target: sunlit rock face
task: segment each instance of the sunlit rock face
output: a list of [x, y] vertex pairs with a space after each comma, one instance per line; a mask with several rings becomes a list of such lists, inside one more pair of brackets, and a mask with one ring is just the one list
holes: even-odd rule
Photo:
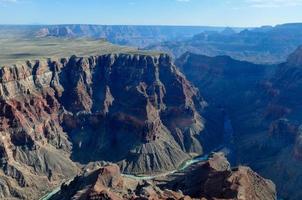
[[0, 73], [0, 121], [1, 141], [0, 145], [1, 167], [0, 197], [13, 197], [35, 199], [45, 191], [63, 180], [72, 177], [79, 171], [79, 165], [74, 163], [86, 164], [91, 161], [105, 160], [115, 162], [119, 165], [124, 173], [140, 174], [159, 173], [174, 169], [178, 167], [193, 155], [202, 154], [203, 150], [201, 142], [203, 134], [210, 135], [210, 131], [207, 127], [202, 113], [206, 104], [197, 91], [177, 69], [168, 55], [162, 54], [153, 55], [133, 54], [109, 54], [100, 56], [63, 58], [58, 60], [43, 60], [10, 66], [2, 67]]
[[231, 170], [230, 165], [226, 159], [222, 154], [215, 154], [210, 157], [208, 161], [201, 162], [194, 164], [188, 169], [172, 175], [163, 176], [152, 180], [140, 180], [133, 177], [128, 177], [122, 176], [117, 165], [108, 163], [101, 166], [97, 166], [88, 170], [75, 178], [69, 185], [63, 185], [60, 192], [52, 197], [53, 200], [84, 199], [153, 199], [166, 200], [170, 199], [183, 200], [200, 199], [204, 200], [208, 199], [223, 200], [239, 199], [268, 200], [275, 200], [276, 196], [275, 185], [270, 181], [263, 178], [249, 168], [242, 166], [236, 169]]

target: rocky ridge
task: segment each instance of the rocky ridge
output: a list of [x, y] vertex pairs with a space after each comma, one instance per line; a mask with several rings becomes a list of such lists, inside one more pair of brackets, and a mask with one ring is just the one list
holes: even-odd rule
[[247, 167], [241, 167], [231, 170], [228, 162], [222, 154], [215, 154], [207, 161], [195, 164], [189, 169], [178, 173], [178, 174], [147, 181], [122, 176], [117, 165], [109, 164], [103, 166], [96, 169], [91, 169], [78, 176], [68, 185], [63, 184], [60, 191], [51, 198], [52, 200], [77, 199], [111, 199], [115, 200], [122, 199], [160, 199], [165, 200], [172, 199], [181, 200], [200, 199], [204, 200], [209, 199], [242, 199], [265, 200], [272, 200], [276, 199], [275, 186], [271, 181], [264, 179]]
[[38, 26], [32, 29], [31, 36], [41, 38], [50, 37], [73, 38], [85, 37], [94, 38], [104, 38], [111, 42], [115, 44], [124, 45], [129, 45], [139, 47], [144, 47], [149, 44], [153, 44], [155, 42], [160, 42], [177, 39], [178, 40], [188, 38], [203, 31], [208, 30], [218, 31], [223, 30], [223, 27], [208, 27], [186, 26], [148, 26], [114, 25], [113, 26], [107, 25], [100, 25], [78, 24], [71, 24], [69, 25], [46, 25]]
[[198, 54], [210, 56], [228, 55], [237, 60], [247, 61], [260, 64], [278, 64], [286, 61], [287, 57], [299, 46], [302, 44], [301, 36], [302, 36], [302, 23], [288, 23], [290, 24], [285, 24], [267, 27], [267, 26], [257, 28], [245, 29], [239, 32], [229, 31], [213, 32], [215, 31], [203, 31], [189, 39], [175, 41], [177, 40], [154, 43], [145, 48], [148, 49], [158, 50], [171, 53], [175, 58], [179, 58], [183, 54], [188, 51]]

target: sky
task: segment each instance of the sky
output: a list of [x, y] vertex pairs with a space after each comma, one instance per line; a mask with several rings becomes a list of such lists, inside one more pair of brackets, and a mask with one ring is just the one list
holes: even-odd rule
[[122, 24], [133, 25], [178, 25], [219, 26], [252, 27], [264, 25], [273, 25], [285, 23], [302, 22], [302, 0], [0, 0], [0, 24], [111, 24], [118, 25]]

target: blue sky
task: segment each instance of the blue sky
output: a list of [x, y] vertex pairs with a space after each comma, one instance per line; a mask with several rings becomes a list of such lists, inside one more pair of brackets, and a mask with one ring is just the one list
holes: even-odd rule
[[247, 27], [265, 25], [272, 25], [291, 22], [302, 22], [302, 0], [0, 0], [0, 24], [68, 24], [72, 23], [83, 24], [129, 24], [158, 25], [202, 25], [225, 26], [243, 26]]

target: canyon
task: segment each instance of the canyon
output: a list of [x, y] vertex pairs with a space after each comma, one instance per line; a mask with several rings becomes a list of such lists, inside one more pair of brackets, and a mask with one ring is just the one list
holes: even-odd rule
[[78, 57], [74, 56], [67, 58], [30, 61], [11, 66], [5, 66], [1, 68], [1, 101], [0, 105], [1, 109], [1, 181], [1, 197], [11, 197], [31, 199], [36, 199], [45, 191], [61, 182], [76, 175], [80, 171], [80, 166], [95, 161], [104, 160], [118, 163], [124, 173], [139, 174], [158, 173], [176, 168], [183, 162], [194, 155], [202, 154], [201, 138], [203, 134], [210, 133], [210, 129], [206, 128], [202, 113], [206, 104], [198, 92], [186, 79], [173, 64], [170, 57], [164, 54], [153, 55], [143, 54], [124, 54], [120, 53], [86, 57]]
[[300, 199], [301, 195], [300, 190], [301, 184], [299, 178], [301, 175], [301, 115], [301, 109], [299, 101], [301, 74], [301, 68], [302, 64], [301, 59], [302, 53], [300, 46], [288, 57], [287, 61], [278, 65], [259, 65], [243, 61], [235, 60], [227, 56], [208, 57], [191, 53], [186, 53], [175, 62], [190, 81], [201, 90], [201, 94], [207, 101], [209, 107], [223, 107], [228, 114], [233, 126], [234, 134], [234, 145], [236, 153], [236, 158], [235, 165], [245, 164], [249, 166], [262, 175], [271, 179], [276, 183], [278, 194], [285, 199]]
[[[221, 154], [209, 171], [205, 170], [203, 176], [214, 176], [227, 184], [216, 191], [202, 194], [205, 179], [195, 180], [202, 182], [190, 183], [184, 188], [178, 186], [174, 188], [173, 183], [181, 180], [173, 180], [173, 175], [159, 176], [179, 168], [187, 161], [196, 156], [208, 153], [223, 142], [224, 116], [222, 110], [208, 104], [200, 93], [177, 68], [169, 54], [116, 47], [106, 44], [92, 55], [74, 56], [58, 58], [55, 53], [52, 58], [24, 61], [20, 60], [15, 64], [7, 64], [1, 67], [0, 76], [0, 122], [1, 141], [0, 146], [1, 167], [0, 174], [0, 197], [10, 199], [38, 199], [68, 180], [72, 180], [70, 185], [62, 187], [59, 193], [50, 198], [54, 198], [58, 195], [63, 195], [67, 186], [69, 192], [79, 190], [96, 177], [106, 180], [111, 179], [111, 168], [118, 179], [132, 179], [120, 177], [120, 173], [136, 176], [151, 176], [165, 178], [167, 185], [160, 187], [156, 180], [151, 179], [151, 189], [161, 192], [168, 188], [171, 192], [154, 198], [181, 198], [187, 196], [194, 198], [221, 198], [252, 195], [253, 191], [248, 192], [253, 181], [257, 191], [268, 191], [260, 194], [269, 199], [276, 199], [276, 193], [274, 184], [258, 175], [248, 168], [231, 169], [226, 159]], [[210, 159], [202, 164], [194, 163], [184, 174], [195, 173], [212, 163]], [[105, 184], [93, 193], [88, 192], [91, 197], [103, 195], [104, 189], [116, 186]], [[111, 199], [126, 191], [123, 186], [117, 193], [104, 194], [107, 199]], [[109, 164], [109, 177], [101, 172], [107, 169], [105, 162], [116, 163], [117, 165]], [[198, 195], [191, 193], [190, 189], [195, 185], [201, 189]], [[144, 196], [133, 187], [134, 193]], [[190, 175], [177, 176], [181, 179]], [[135, 178], [132, 182], [139, 186]], [[182, 189], [187, 195], [177, 191]], [[223, 173], [217, 172], [221, 169]], [[238, 180], [237, 176], [243, 179]]]
[[[173, 28], [110, 27], [96, 26], [47, 26], [19, 27], [9, 26], [4, 29], [23, 35], [15, 38], [3, 38], [0, 26], [0, 42], [3, 47], [0, 54], [0, 199], [39, 199], [48, 194], [50, 199], [222, 199], [275, 199], [280, 198], [294, 200], [300, 199], [302, 157], [301, 108], [299, 100], [301, 88], [302, 47], [298, 47], [299, 23], [248, 30], [203, 27], [205, 30], [185, 28], [175, 32]], [[213, 50], [213, 54], [191, 48], [188, 44], [198, 47], [210, 43], [217, 49], [215, 41], [239, 41], [246, 45], [252, 36], [264, 42], [273, 35], [285, 34], [289, 44], [276, 39], [274, 45], [281, 47], [274, 52], [269, 50], [270, 56], [262, 54], [262, 43], [257, 44], [259, 49], [244, 55], [203, 46], [209, 50]], [[140, 50], [140, 48], [114, 45], [107, 41], [163, 51]], [[132, 33], [122, 42], [120, 32]], [[237, 46], [231, 42], [227, 42], [231, 49]], [[296, 30], [294, 35], [289, 34], [290, 30]], [[177, 34], [185, 34], [182, 39]], [[87, 40], [81, 36], [92, 37]], [[159, 43], [160, 47], [150, 45]], [[176, 34], [169, 36], [170, 31]], [[163, 35], [155, 40], [158, 34]]]

